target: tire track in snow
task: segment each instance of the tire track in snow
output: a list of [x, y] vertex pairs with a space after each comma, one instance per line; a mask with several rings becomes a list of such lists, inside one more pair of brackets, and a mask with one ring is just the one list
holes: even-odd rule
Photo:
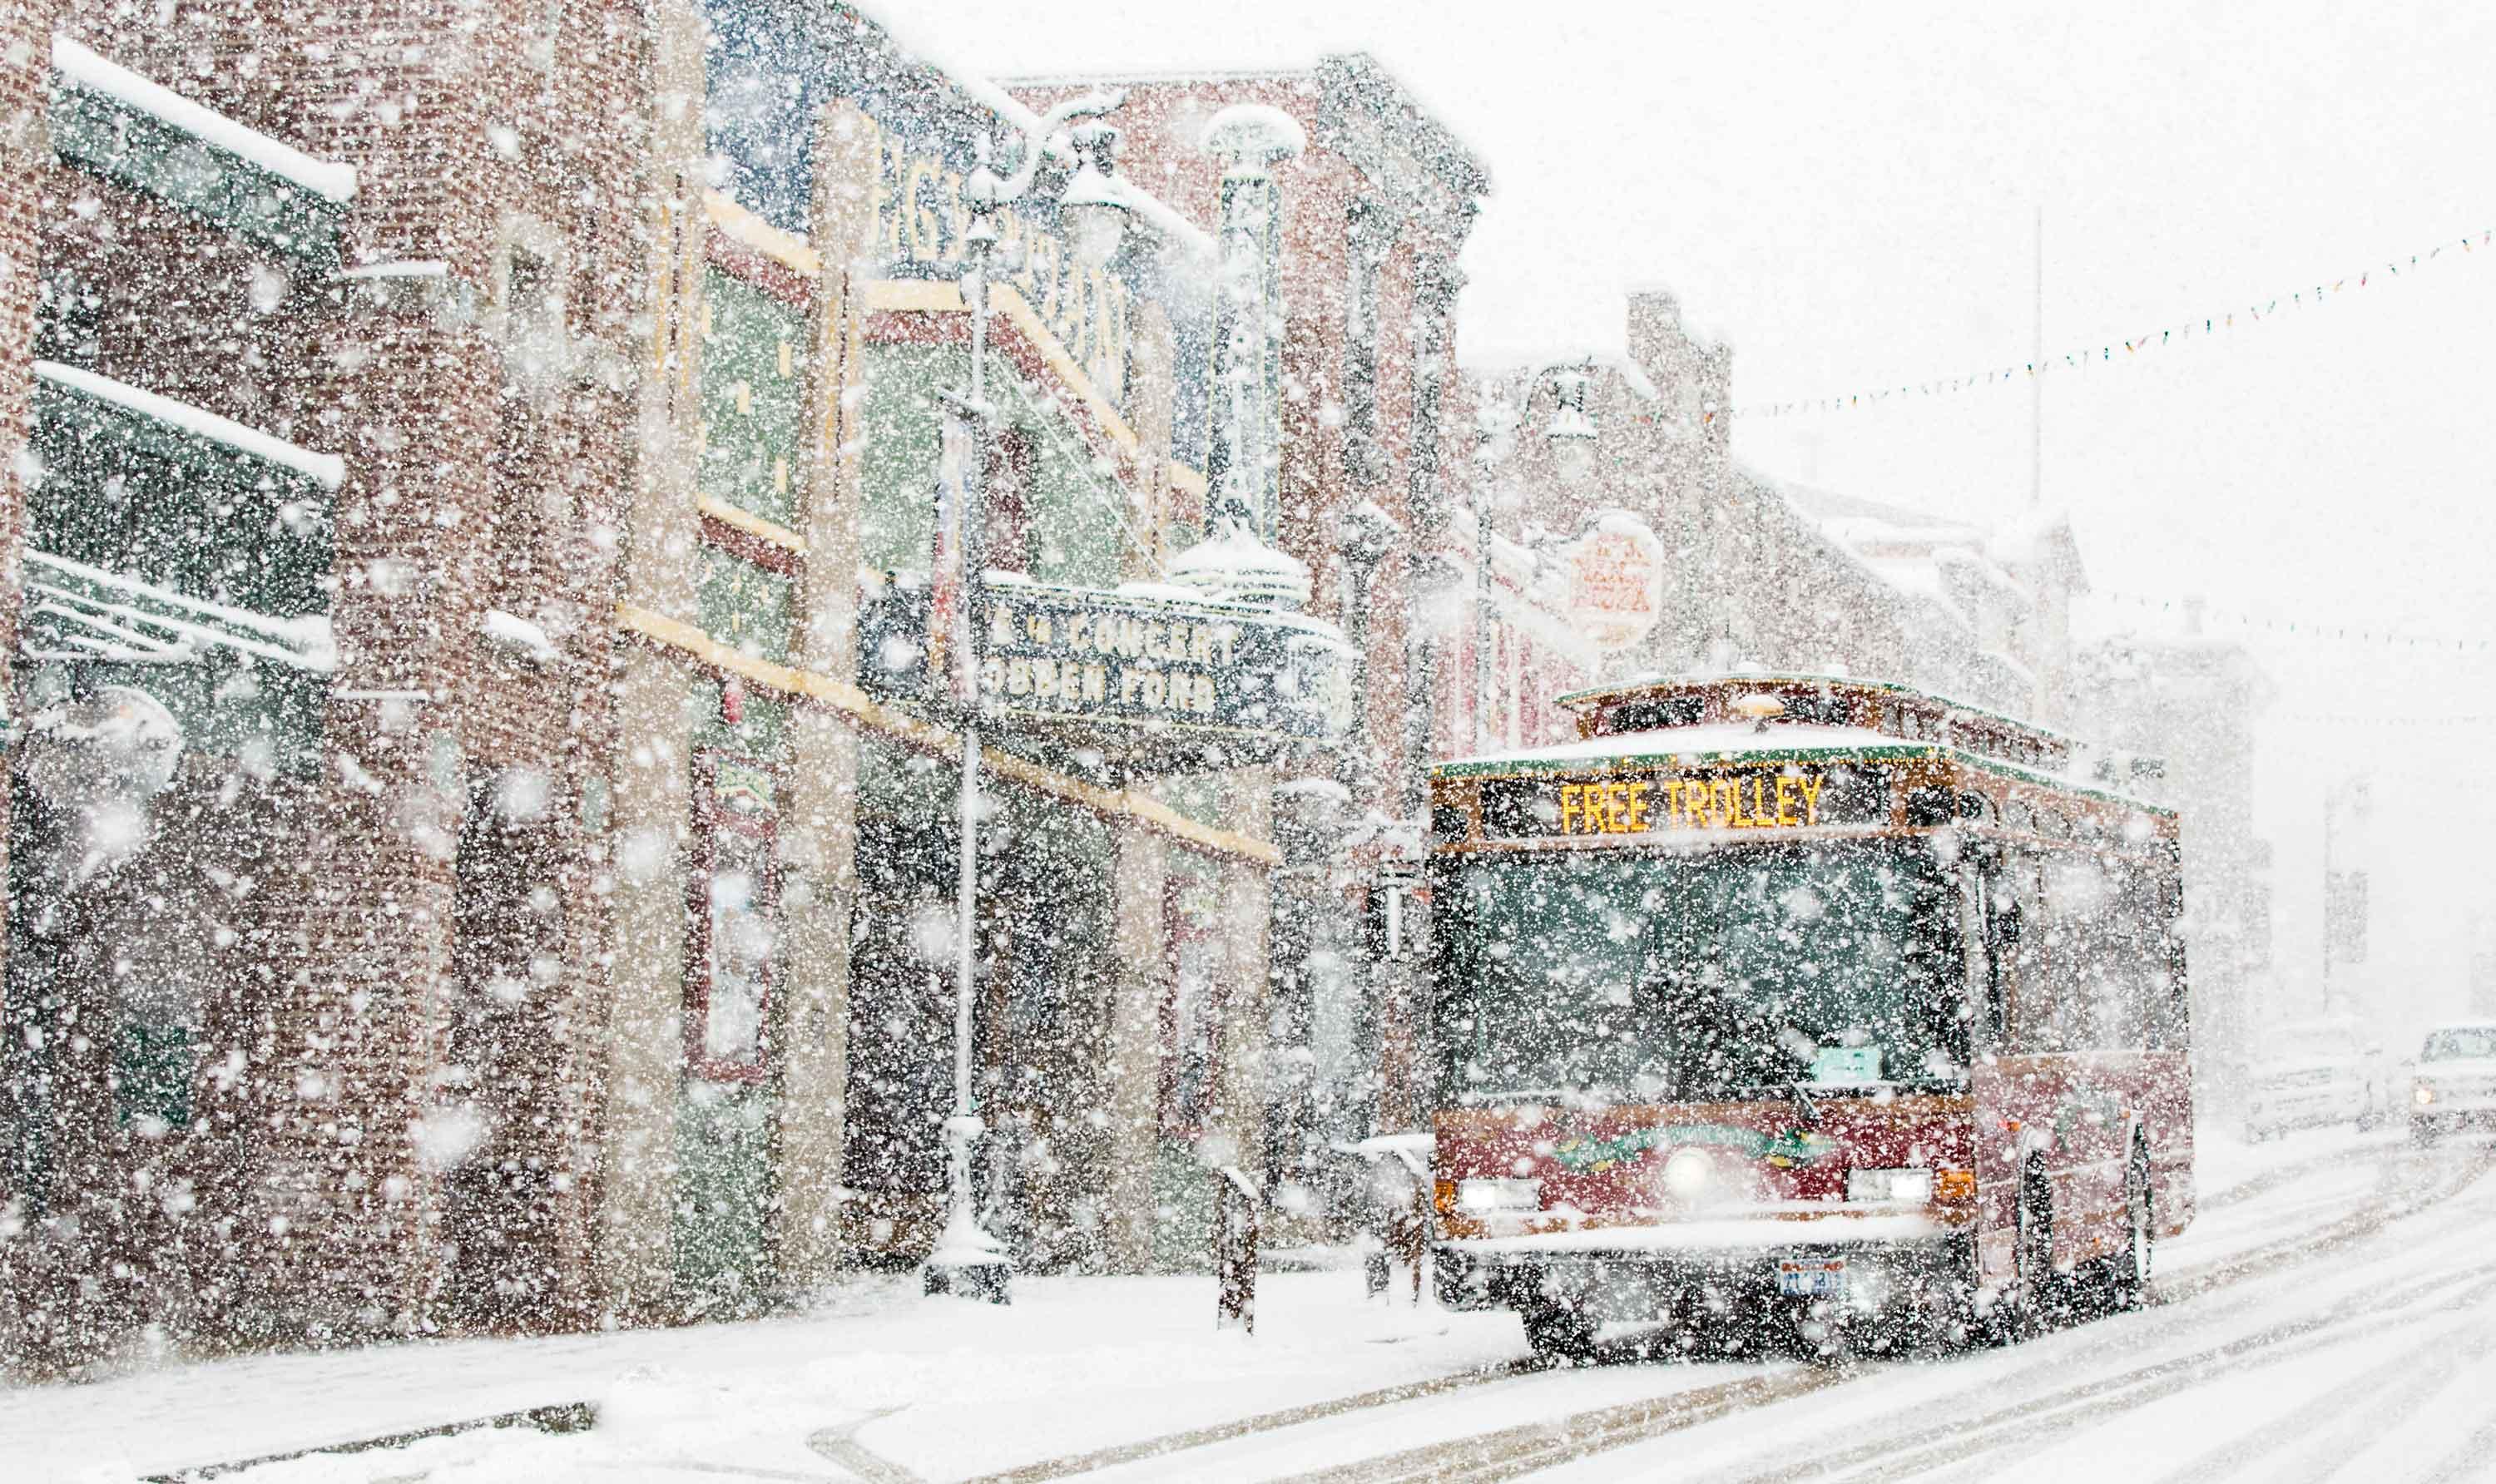
[[820, 1429], [806, 1437], [808, 1449], [871, 1484], [921, 1484], [917, 1473], [866, 1449], [856, 1440], [856, 1434], [865, 1426], [904, 1409], [897, 1406], [879, 1408], [841, 1424]]
[[[2261, 1476], [2290, 1484], [2321, 1484], [2385, 1438], [2496, 1346], [2496, 1335], [2488, 1332], [2482, 1315], [2442, 1328], [2430, 1342], [2413, 1348], [2353, 1379], [2333, 1385], [2329, 1400], [2340, 1409], [2373, 1399], [2362, 1414], [2345, 1420], [2318, 1443], [2305, 1435], [2276, 1429], [2238, 1438], [2210, 1449], [2168, 1474], [2161, 1484], [2192, 1484], [2196, 1481], [2239, 1476], [2251, 1465], [2293, 1445], [2304, 1448], [2294, 1461], [2283, 1460]], [[2483, 1284], [2457, 1307], [2466, 1308], [2485, 1300], [2490, 1290]]]
[[1532, 1361], [1520, 1360], [1306, 1405], [1074, 1455], [1050, 1459], [964, 1480], [961, 1484], [1034, 1484], [1157, 1458], [1171, 1453], [1346, 1415], [1356, 1411], [1390, 1407], [1538, 1373], [1544, 1368]]
[[[1904, 1426], [1888, 1438], [1818, 1463], [1813, 1477], [1862, 1484], [1917, 1477], [1981, 1478], [1997, 1475], [2000, 1466], [1989, 1457], [2007, 1448], [2030, 1445], [2101, 1426], [2122, 1414], [2243, 1372], [2263, 1369], [2384, 1332], [2409, 1326], [2496, 1294], [2496, 1284], [2482, 1283], [2461, 1301], [2425, 1314], [2381, 1314], [2381, 1299], [2371, 1295], [2347, 1301], [2323, 1314], [2277, 1326], [2214, 1347], [2034, 1397], [1959, 1423]], [[1714, 1476], [1725, 1484], [1758, 1484], [1794, 1477], [1789, 1465], [1763, 1471]], [[2379, 1384], [2388, 1386], [2413, 1374], [2432, 1345], [2402, 1357], [2401, 1371], [2387, 1374]], [[2176, 1472], [2174, 1480], [2225, 1478], [2202, 1464]], [[2334, 1400], [2344, 1402], [2367, 1394], [2361, 1381]], [[2478, 1269], [2475, 1276], [2496, 1275], [2496, 1263]], [[2432, 1344], [2443, 1346], [2452, 1330], [2447, 1329]], [[2449, 1287], [2447, 1279], [2430, 1286]]]
[[[1397, 1452], [1294, 1477], [1290, 1484], [1392, 1484], [1396, 1481], [1457, 1480], [1490, 1484], [1694, 1427], [1738, 1409], [1755, 1407], [1887, 1374], [1882, 1369], [1856, 1366], [1799, 1371], [1773, 1387], [1765, 1380], [1735, 1397], [1743, 1381], [1680, 1393], [1650, 1402], [1608, 1407]], [[2381, 1231], [2387, 1222], [2440, 1205], [2462, 1193], [2496, 1165], [2496, 1149], [2480, 1149], [2432, 1189], [2408, 1200], [2382, 1196], [2320, 1232], [2306, 1233], [2195, 1268], [2157, 1285], [2154, 1303], [2162, 1308], [2335, 1252]], [[2028, 1373], [2067, 1371], [2066, 1359], [2044, 1359]], [[1792, 1478], [1789, 1463], [1756, 1476], [1763, 1480]], [[2204, 1319], [2178, 1314], [2178, 1326]], [[1934, 1437], [1928, 1424], [1917, 1436]]]
[[1794, 1370], [1706, 1386], [1391, 1453], [1288, 1477], [1284, 1484], [1390, 1484], [1406, 1480], [1451, 1481], [1504, 1479], [1556, 1462], [1701, 1424], [1739, 1411], [1838, 1386], [1856, 1378], [1857, 1371], [1829, 1367]]
[[[2022, 1399], [1975, 1418], [1934, 1417], [1930, 1405], [1904, 1418], [1886, 1438], [1815, 1462], [1813, 1477], [1870, 1481], [1914, 1476], [2011, 1446], [2095, 1426], [2112, 1416], [2206, 1383], [2214, 1376], [2271, 1364], [2406, 1325], [2496, 1293], [2496, 1283], [2483, 1283], [2428, 1315], [2397, 1312], [2449, 1290], [2455, 1282], [2496, 1278], [2496, 1262], [2349, 1297], [2316, 1314], [2275, 1325], [2209, 1349]], [[1794, 1477], [1791, 1460], [1773, 1466], [1738, 1465], [1708, 1476], [1708, 1484], [1759, 1484]], [[2257, 1276], [2258, 1254], [2246, 1254], [2201, 1274], [2198, 1294]], [[2342, 1231], [2321, 1234], [2342, 1240], [2297, 1239], [2275, 1245], [2276, 1252], [2301, 1262], [2338, 1251], [2355, 1238]], [[2459, 1194], [2490, 1168], [2492, 1156], [2472, 1160], [2448, 1187], [2411, 1209], [2419, 1212]], [[2213, 1317], [2177, 1309], [2171, 1321], [2151, 1334], [2123, 1336], [2132, 1348]], [[2041, 1373], [2067, 1373], [2074, 1359], [2056, 1355], [1997, 1384], [2012, 1393]], [[2476, 1241], [2477, 1216], [2459, 1212], [2450, 1228], [2426, 1239]], [[1967, 1477], [1987, 1477], [1992, 1466], [1968, 1465]], [[2162, 1296], [2160, 1308], [2178, 1300]]]
[[2223, 1190], [2200, 1197], [2197, 1203], [2197, 1214], [2227, 1209], [2316, 1172], [2343, 1164], [2378, 1159], [2392, 1149], [2380, 1145], [2359, 1145], [2327, 1152], [2258, 1172]]
[[2496, 1458], [2496, 1418], [2492, 1418], [2469, 1436], [2460, 1445], [2437, 1462], [2432, 1470], [2421, 1478], [2418, 1484], [2458, 1484], [2462, 1481], [2483, 1479], [2489, 1458]]

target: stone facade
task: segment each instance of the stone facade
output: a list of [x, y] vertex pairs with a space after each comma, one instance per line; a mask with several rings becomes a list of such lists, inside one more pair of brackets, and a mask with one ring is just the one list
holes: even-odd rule
[[[2089, 767], [2103, 780], [2179, 811], [2186, 888], [2185, 939], [2192, 985], [2197, 1069], [2204, 1096], [2223, 1107], [2233, 1105], [2266, 1032], [2302, 1016], [2277, 1001], [2271, 970], [2271, 844], [2254, 833], [2254, 727], [2277, 690], [2243, 644], [2200, 634], [2199, 610], [2188, 610], [2187, 634], [2171, 636], [2118, 634], [2091, 646], [2076, 657], [2077, 701], [2099, 749]], [[2348, 1007], [2314, 1005], [2326, 1014]]]

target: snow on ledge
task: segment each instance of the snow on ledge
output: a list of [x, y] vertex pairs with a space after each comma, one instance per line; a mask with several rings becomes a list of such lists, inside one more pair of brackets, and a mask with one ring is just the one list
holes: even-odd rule
[[376, 263], [341, 270], [336, 276], [343, 280], [358, 281], [413, 278], [443, 278], [449, 275], [449, 263], [441, 260], [398, 260]]
[[344, 481], [346, 462], [337, 455], [317, 453], [193, 406], [93, 373], [47, 360], [35, 360], [31, 368], [39, 378], [128, 409], [250, 455], [294, 470], [333, 490]]
[[481, 618], [480, 629], [488, 640], [521, 657], [538, 664], [549, 663], [561, 658], [558, 649], [542, 626], [503, 609], [487, 609]]
[[333, 202], [344, 203], [354, 197], [359, 179], [354, 166], [320, 159], [216, 112], [106, 58], [68, 37], [55, 33], [52, 44], [52, 66], [67, 79], [150, 114], [294, 182]]

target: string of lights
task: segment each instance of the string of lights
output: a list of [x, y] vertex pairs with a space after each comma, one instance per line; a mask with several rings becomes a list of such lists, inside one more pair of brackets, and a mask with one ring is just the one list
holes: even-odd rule
[[2197, 614], [2204, 625], [2226, 625], [2246, 631], [2294, 638], [2367, 645], [2427, 653], [2477, 654], [2496, 647], [2496, 637], [2484, 634], [2420, 634], [2356, 624], [2258, 615], [2172, 597], [2092, 588], [2083, 600], [2145, 611], [2168, 612], [2189, 621]]
[[2416, 278], [2421, 269], [2443, 259], [2484, 258], [2496, 252], [2496, 232], [2484, 230], [2346, 273], [2320, 279], [2267, 298], [2151, 327], [2135, 336], [2078, 348], [2042, 360], [2018, 360], [1952, 375], [1832, 395], [1733, 405], [1731, 416], [1763, 418], [1864, 409], [1909, 398], [1954, 394], [1981, 387], [2023, 384], [2036, 377], [2113, 364], [2119, 350], [2127, 362], [2144, 352], [2179, 347], [2200, 338], [2204, 341], [2273, 321], [2290, 312], [2321, 306], [2325, 300], [2380, 283]]

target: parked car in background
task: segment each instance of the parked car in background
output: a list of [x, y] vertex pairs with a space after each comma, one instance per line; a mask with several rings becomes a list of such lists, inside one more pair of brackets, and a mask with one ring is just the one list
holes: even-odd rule
[[2471, 1124], [2496, 1124], [2496, 1021], [2473, 1021], [2440, 1026], [2427, 1034], [2412, 1078], [2409, 1114], [2413, 1137], [2428, 1143], [2441, 1134]]
[[2267, 1055], [2252, 1068], [2245, 1116], [2244, 1136], [2256, 1143], [2294, 1128], [2348, 1123], [2369, 1129], [2390, 1117], [2396, 1105], [2395, 1069], [2370, 1029], [2355, 1018], [2339, 1017], [2288, 1025], [2269, 1036]]

